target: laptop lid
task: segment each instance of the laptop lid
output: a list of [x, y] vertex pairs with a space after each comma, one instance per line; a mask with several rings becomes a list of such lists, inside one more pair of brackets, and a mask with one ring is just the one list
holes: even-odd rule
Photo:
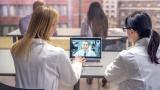
[[101, 47], [102, 49], [102, 41], [100, 37], [74, 37], [70, 38], [70, 58], [74, 58], [76, 56], [81, 56], [86, 58], [88, 62], [89, 61], [94, 61], [99, 62], [101, 58], [101, 54], [102, 50]]

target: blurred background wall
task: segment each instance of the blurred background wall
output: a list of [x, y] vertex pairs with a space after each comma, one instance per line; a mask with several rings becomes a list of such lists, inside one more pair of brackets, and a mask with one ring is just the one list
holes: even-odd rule
[[[122, 28], [124, 25], [124, 21], [126, 17], [127, 16], [137, 10], [147, 11], [146, 12], [151, 16], [153, 24], [153, 29], [154, 29], [160, 33], [160, 0], [40, 0], [43, 1], [47, 4], [51, 5], [51, 6], [59, 11], [60, 15], [60, 21], [58, 25], [58, 27], [63, 28], [79, 28], [81, 23], [81, 20], [85, 17], [88, 10], [88, 8], [91, 2], [96, 1], [100, 2], [102, 5], [105, 12], [108, 17], [109, 23], [109, 27], [112, 28]], [[0, 35], [5, 34], [14, 30], [18, 27], [19, 20], [22, 16], [23, 17], [32, 13], [32, 5], [34, 1], [38, 1], [36, 0], [0, 0]]]

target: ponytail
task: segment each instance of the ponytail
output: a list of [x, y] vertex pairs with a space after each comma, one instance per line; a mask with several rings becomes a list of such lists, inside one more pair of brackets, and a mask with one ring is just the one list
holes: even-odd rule
[[160, 36], [157, 32], [153, 30], [152, 33], [152, 35], [150, 41], [148, 45], [148, 47], [147, 51], [150, 59], [152, 63], [159, 64], [160, 64], [158, 61], [158, 59], [156, 55], [160, 42]]

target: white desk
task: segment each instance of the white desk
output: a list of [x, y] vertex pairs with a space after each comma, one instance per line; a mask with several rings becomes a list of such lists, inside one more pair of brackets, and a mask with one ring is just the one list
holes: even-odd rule
[[[0, 49], [0, 76], [8, 76], [15, 75], [15, 72], [14, 63], [9, 49]], [[105, 66], [112, 62], [116, 56], [117, 56], [119, 52], [102, 52], [102, 57], [101, 61], [103, 64]], [[92, 67], [84, 67], [83, 74], [82, 72], [82, 77], [89, 75], [93, 75], [91, 74], [97, 75], [95, 74], [99, 75], [102, 74], [100, 70], [100, 73], [98, 73], [93, 70], [87, 70], [91, 68]], [[101, 70], [103, 71], [104, 70], [104, 66]], [[67, 51], [66, 53], [68, 53]]]
[[0, 76], [14, 76], [15, 74], [15, 72], [14, 63], [9, 49], [0, 49]]
[[[105, 66], [106, 66], [112, 62], [113, 62], [115, 57], [117, 56], [119, 52], [102, 52], [102, 57], [101, 62], [103, 63], [103, 67], [83, 67], [83, 69], [82, 73], [81, 78], [86, 78], [90, 77], [97, 78], [103, 78], [104, 74]], [[14, 76], [16, 75], [13, 61], [11, 54], [9, 49], [0, 49], [0, 76]], [[79, 81], [74, 87], [74, 90], [79, 90], [79, 83], [80, 85]], [[66, 53], [68, 53], [67, 51]]]

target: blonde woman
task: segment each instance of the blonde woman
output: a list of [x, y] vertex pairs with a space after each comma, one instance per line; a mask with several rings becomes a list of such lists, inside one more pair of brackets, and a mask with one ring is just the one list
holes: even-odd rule
[[31, 19], [27, 33], [25, 34], [23, 38], [14, 44], [11, 50], [12, 55], [14, 60], [16, 72], [16, 87], [23, 88], [31, 88], [35, 89], [38, 88], [48, 90], [58, 90], [58, 82], [60, 78], [64, 83], [65, 83], [70, 86], [72, 86], [77, 82], [80, 77], [81, 74], [82, 64], [85, 60], [85, 59], [80, 57], [76, 57], [72, 65], [64, 50], [61, 48], [56, 47], [49, 44], [50, 40], [49, 37], [52, 36], [55, 31], [56, 26], [58, 19], [58, 13], [54, 10], [45, 6], [42, 6], [37, 8], [36, 9], [33, 13]]

